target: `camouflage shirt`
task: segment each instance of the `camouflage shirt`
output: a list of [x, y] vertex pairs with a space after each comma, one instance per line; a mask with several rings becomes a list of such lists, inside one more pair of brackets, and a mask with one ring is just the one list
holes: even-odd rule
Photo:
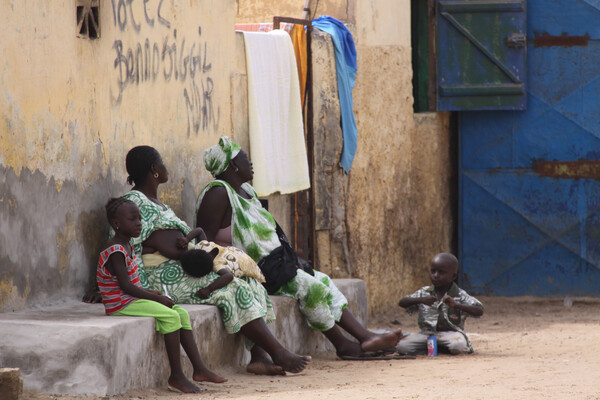
[[[412, 306], [406, 308], [406, 311], [411, 314], [418, 310], [418, 321], [419, 327], [423, 333], [430, 333], [438, 331], [457, 331], [464, 334], [464, 324], [468, 314], [457, 309], [448, 307], [444, 302], [436, 301], [431, 307], [424, 304], [420, 304]], [[448, 296], [452, 297], [457, 304], [461, 304], [478, 306], [482, 306], [482, 303], [457, 286], [456, 283], [453, 283], [447, 293]], [[415, 292], [407, 297], [414, 298], [433, 296], [437, 296], [435, 290], [434, 286], [425, 286]]]

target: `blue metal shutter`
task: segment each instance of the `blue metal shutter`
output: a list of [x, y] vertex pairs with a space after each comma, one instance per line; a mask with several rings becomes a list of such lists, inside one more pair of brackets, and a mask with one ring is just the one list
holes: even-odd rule
[[471, 1], [467, 0], [451, 1], [438, 0], [436, 6], [437, 24], [436, 45], [438, 110], [526, 110], [525, 66], [526, 52], [526, 0], [485, 0]]

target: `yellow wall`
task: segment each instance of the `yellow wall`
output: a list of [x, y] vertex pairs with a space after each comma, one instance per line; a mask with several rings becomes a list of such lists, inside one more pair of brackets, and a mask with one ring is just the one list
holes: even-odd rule
[[[236, 23], [253, 23], [272, 22], [274, 16], [282, 16], [296, 18], [302, 17], [305, 0], [237, 0]], [[353, 16], [354, 0], [336, 0], [318, 1], [318, 7], [316, 0], [312, 0], [310, 16], [329, 15], [345, 21], [349, 20]]]
[[0, 75], [0, 268], [0, 310], [13, 310], [70, 296], [80, 296], [92, 280], [98, 251], [106, 233], [103, 205], [109, 197], [121, 195], [128, 190], [124, 160], [126, 152], [135, 145], [150, 144], [159, 150], [170, 172], [170, 182], [162, 189], [161, 198], [188, 222], [192, 222], [196, 194], [209, 178], [203, 167], [202, 151], [217, 141], [218, 137], [231, 131], [231, 61], [235, 54], [235, 0], [146, 1], [106, 0], [100, 2], [100, 39], [92, 40], [77, 38], [75, 0], [0, 0], [0, 24], [2, 28]]
[[[203, 167], [202, 150], [215, 143], [221, 134], [230, 134], [243, 144], [247, 120], [244, 97], [243, 47], [235, 39], [234, 22], [270, 22], [274, 15], [301, 17], [304, 1], [278, 0], [151, 0], [147, 1], [105, 0], [100, 2], [101, 39], [89, 40], [76, 37], [75, 0], [0, 0], [2, 31], [0, 73], [0, 312], [81, 296], [93, 278], [97, 255], [107, 233], [103, 206], [107, 199], [127, 192], [124, 156], [133, 145], [148, 144], [158, 148], [170, 172], [170, 180], [161, 190], [160, 197], [185, 221], [192, 224], [196, 195], [209, 178]], [[367, 280], [371, 313], [395, 307], [398, 298], [427, 282], [427, 261], [434, 253], [450, 249], [452, 238], [451, 182], [452, 178], [448, 113], [413, 115], [412, 104], [409, 0], [320, 0], [315, 15], [328, 14], [349, 23], [358, 51], [358, 73], [354, 94], [354, 108], [358, 126], [358, 150], [346, 184], [345, 217], [352, 275]], [[277, 218], [285, 227], [286, 199], [273, 198]], [[334, 276], [345, 276], [346, 267], [330, 268]], [[317, 2], [312, 1], [312, 15]]]

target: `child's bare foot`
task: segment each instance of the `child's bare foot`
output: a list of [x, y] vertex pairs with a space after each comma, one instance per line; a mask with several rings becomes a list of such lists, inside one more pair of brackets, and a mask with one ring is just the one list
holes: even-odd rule
[[228, 379], [220, 376], [208, 369], [194, 371], [193, 376], [192, 376], [194, 381], [199, 382], [223, 383], [228, 381]]
[[283, 369], [285, 371], [293, 373], [299, 373], [303, 371], [308, 365], [311, 360], [312, 360], [311, 356], [301, 356], [290, 352], [286, 350], [281, 353], [273, 357], [274, 364], [281, 366]]
[[203, 390], [195, 385], [183, 376], [184, 377], [177, 377], [171, 376], [168, 380], [169, 389], [179, 391], [183, 393], [199, 393]]
[[286, 373], [282, 366], [276, 365], [270, 360], [255, 360], [248, 364], [246, 368], [247, 372], [259, 375], [286, 375]]
[[381, 334], [377, 334], [369, 339], [362, 342], [360, 346], [363, 352], [369, 352], [381, 350], [384, 350], [395, 347], [402, 337], [402, 333], [401, 328], [397, 330], [392, 332]]

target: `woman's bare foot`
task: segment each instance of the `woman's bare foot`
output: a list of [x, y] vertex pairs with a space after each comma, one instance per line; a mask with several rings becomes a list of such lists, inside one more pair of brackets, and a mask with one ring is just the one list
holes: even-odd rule
[[256, 344], [250, 350], [251, 355], [251, 359], [248, 365], [246, 370], [248, 372], [260, 375], [287, 375], [282, 366], [274, 364], [271, 358], [267, 352], [261, 347]]
[[213, 372], [208, 369], [194, 371], [193, 376], [192, 376], [194, 381], [199, 382], [223, 383], [228, 381], [228, 379], [220, 376]]
[[403, 330], [399, 329], [395, 331], [382, 334], [375, 334], [370, 338], [362, 342], [360, 346], [363, 352], [369, 352], [389, 349], [395, 347], [402, 337], [402, 331]]
[[353, 357], [357, 357], [362, 354], [362, 350], [360, 344], [353, 342], [349, 341], [345, 341], [336, 347], [336, 354], [342, 359], [347, 356]]
[[282, 366], [276, 365], [270, 360], [256, 360], [248, 364], [246, 368], [247, 372], [259, 375], [286, 375], [286, 373]]
[[201, 393], [202, 389], [195, 385], [186, 378], [184, 377], [170, 376], [168, 380], [169, 389], [173, 390], [174, 389], [184, 393]]
[[273, 356], [273, 363], [280, 366], [284, 369], [282, 370], [293, 373], [299, 373], [303, 371], [308, 365], [312, 359], [311, 356], [301, 356], [290, 352], [285, 350], [279, 354]]
[[251, 359], [249, 363], [246, 368], [247, 372], [259, 375], [286, 375], [285, 371], [281, 366], [274, 364], [272, 360], [266, 351], [259, 346], [260, 345], [255, 344], [250, 351], [251, 355]]

